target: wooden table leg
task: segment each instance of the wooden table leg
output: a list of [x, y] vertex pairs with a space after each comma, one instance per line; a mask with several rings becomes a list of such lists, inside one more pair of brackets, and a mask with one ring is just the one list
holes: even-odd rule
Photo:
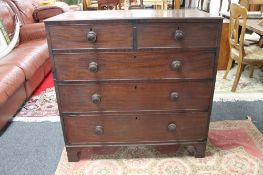
[[207, 142], [204, 142], [200, 143], [196, 143], [191, 145], [187, 145], [186, 148], [189, 155], [195, 156], [195, 158], [204, 158], [205, 156], [205, 154]]
[[80, 160], [80, 156], [81, 152], [80, 148], [66, 148], [68, 160], [70, 162], [78, 162]]

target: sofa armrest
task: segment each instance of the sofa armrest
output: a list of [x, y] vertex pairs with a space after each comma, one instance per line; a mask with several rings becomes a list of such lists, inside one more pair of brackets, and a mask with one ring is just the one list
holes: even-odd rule
[[20, 32], [20, 42], [22, 42], [38, 39], [46, 38], [45, 28], [44, 23], [34, 23], [30, 24], [26, 24], [21, 27]]
[[33, 17], [36, 22], [41, 22], [46, 19], [57, 15], [63, 13], [64, 11], [61, 7], [55, 6], [42, 6], [44, 7], [39, 7], [35, 9], [33, 13]]

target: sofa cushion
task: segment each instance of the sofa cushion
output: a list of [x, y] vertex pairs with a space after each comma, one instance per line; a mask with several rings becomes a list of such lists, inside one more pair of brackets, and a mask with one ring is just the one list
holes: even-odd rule
[[41, 22], [46, 19], [51, 17], [55, 16], [64, 12], [62, 8], [55, 6], [43, 6], [45, 7], [40, 7], [34, 10], [33, 15], [34, 20], [37, 22]]
[[20, 32], [20, 41], [23, 42], [33, 40], [46, 38], [46, 35], [44, 23], [34, 23], [30, 24], [26, 24], [21, 27]]
[[20, 12], [19, 15], [20, 13], [20, 19], [23, 24], [27, 24], [35, 22], [34, 21], [33, 16], [32, 16], [34, 9], [35, 11], [36, 5], [37, 3], [33, 0], [10, 0], [8, 1], [12, 1], [15, 6], [16, 6], [17, 10], [12, 9], [15, 11], [19, 11], [15, 13], [19, 14], [17, 13]]
[[43, 65], [43, 64], [49, 57], [48, 53], [48, 49], [46, 39], [41, 39], [43, 40], [33, 40], [21, 44], [16, 48], [8, 55], [2, 59], [0, 60], [0, 64], [12, 64], [17, 66], [21, 68], [24, 72], [26, 80], [30, 79], [39, 67]]
[[0, 65], [0, 106], [1, 106], [6, 102], [9, 97], [13, 95], [16, 90], [24, 83], [25, 79], [25, 77], [23, 71], [18, 67], [14, 65], [10, 65], [6, 64], [8, 65]]
[[15, 25], [14, 21], [15, 17], [15, 15], [11, 8], [9, 6], [5, 1], [0, 1], [0, 17], [3, 21], [3, 23], [5, 27], [10, 38], [12, 38], [14, 31]]

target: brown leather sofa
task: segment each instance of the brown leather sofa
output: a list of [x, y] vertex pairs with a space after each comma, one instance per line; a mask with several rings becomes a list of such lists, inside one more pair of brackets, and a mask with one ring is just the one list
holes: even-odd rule
[[[20, 29], [20, 40], [17, 46], [6, 56], [0, 60], [0, 131], [14, 115], [27, 98], [31, 96], [32, 93], [50, 71], [51, 69], [51, 65], [49, 57], [44, 25], [43, 23], [36, 23], [33, 17], [34, 12], [38, 12], [36, 2], [32, 0], [0, 0], [0, 15], [7, 30], [8, 34], [12, 37], [15, 27], [15, 14], [17, 15], [22, 25]], [[61, 8], [54, 12], [54, 6], [53, 8], [52, 15], [62, 13]], [[48, 7], [44, 10], [48, 13]], [[50, 13], [46, 15], [50, 18]], [[44, 14], [42, 10], [42, 19]]]

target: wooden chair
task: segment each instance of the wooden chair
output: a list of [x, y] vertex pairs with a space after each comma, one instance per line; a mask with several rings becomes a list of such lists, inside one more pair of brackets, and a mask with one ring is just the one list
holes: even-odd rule
[[82, 1], [83, 9], [84, 11], [89, 10], [98, 10], [98, 1], [96, 0], [84, 0]]
[[137, 2], [138, 1], [129, 0], [129, 5], [128, 9], [130, 10], [135, 9], [144, 9], [144, 7], [143, 0], [140, 0], [140, 4], [132, 5], [133, 2]]
[[189, 0], [188, 8], [191, 8], [192, 6], [192, 0]]
[[248, 11], [262, 11], [263, 9], [263, 0], [239, 0], [239, 4], [240, 4], [245, 7]]
[[[210, 12], [210, 4], [211, 0], [198, 0], [197, 3], [197, 7], [198, 9], [206, 12]], [[222, 0], [219, 2], [221, 3]], [[221, 8], [221, 7], [222, 6], [218, 7]]]
[[[247, 47], [244, 47], [244, 36], [246, 28], [247, 14], [247, 9], [244, 7], [240, 5], [233, 3], [230, 6], [230, 15], [229, 34], [230, 56], [228, 64], [227, 69], [223, 78], [226, 79], [234, 59], [237, 63], [237, 70], [234, 82], [231, 91], [235, 93], [240, 77], [245, 65], [250, 65], [250, 77], [254, 76], [253, 75], [254, 66], [261, 65], [263, 65], [263, 49], [256, 45], [252, 45]], [[239, 35], [240, 27], [240, 16], [242, 19], [241, 33]]]
[[117, 9], [121, 10], [121, 1], [119, 0], [98, 0], [98, 10], [113, 9], [114, 7], [117, 11]]
[[180, 9], [180, 0], [174, 0], [174, 5], [175, 9]]
[[118, 0], [84, 0], [82, 1], [83, 5], [83, 9], [84, 11], [87, 10], [98, 10], [113, 9], [113, 8], [121, 10], [121, 2]]

